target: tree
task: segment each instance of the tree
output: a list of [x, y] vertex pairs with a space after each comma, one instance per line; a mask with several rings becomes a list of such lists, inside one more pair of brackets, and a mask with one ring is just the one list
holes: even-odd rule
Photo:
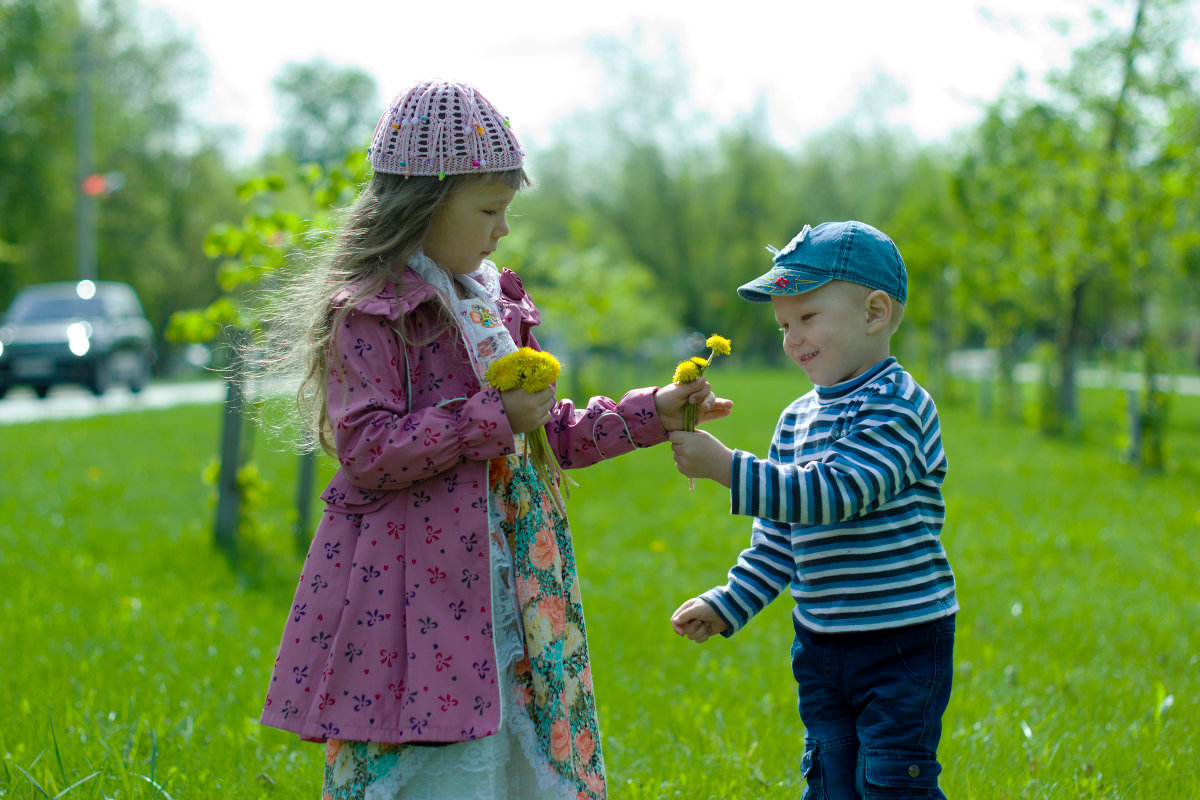
[[[350, 153], [341, 164], [327, 170], [313, 164], [293, 176], [269, 175], [250, 179], [238, 187], [238, 197], [248, 203], [251, 211], [238, 223], [218, 223], [206, 234], [203, 253], [217, 262], [217, 280], [224, 294], [206, 307], [177, 311], [171, 318], [167, 335], [177, 342], [222, 342], [230, 354], [225, 372], [227, 392], [219, 464], [213, 475], [219, 491], [213, 537], [217, 545], [231, 554], [238, 551], [238, 531], [253, 518], [253, 498], [261, 496], [262, 480], [250, 456], [252, 438], [242, 436], [247, 402], [246, 384], [253, 378], [254, 365], [246, 363], [253, 337], [262, 331], [260, 289], [271, 285], [292, 259], [306, 260], [333, 235], [332, 209], [345, 203], [367, 175], [367, 162], [362, 151]], [[301, 454], [298, 500], [299, 511], [295, 534], [297, 549], [302, 553], [308, 542], [307, 510], [315, 455], [310, 451]]]
[[[1128, 23], [1116, 22], [1099, 15], [1101, 30], [1094, 42], [1075, 53], [1070, 69], [1054, 79], [1064, 107], [1072, 110], [1074, 126], [1097, 133], [1090, 152], [1092, 188], [1087, 200], [1082, 238], [1090, 245], [1078, 261], [1057, 263], [1062, 309], [1054, 341], [1058, 352], [1058, 406], [1065, 423], [1072, 426], [1077, 418], [1075, 367], [1085, 323], [1085, 309], [1089, 291], [1107, 271], [1129, 279], [1128, 245], [1123, 241], [1128, 231], [1140, 228], [1150, 238], [1139, 241], [1139, 252], [1160, 251], [1171, 230], [1159, 218], [1148, 227], [1137, 224], [1147, 198], [1146, 165], [1158, 160], [1163, 149], [1162, 121], [1168, 117], [1172, 98], [1190, 91], [1196, 78], [1184, 64], [1180, 46], [1190, 32], [1192, 4], [1189, 0], [1137, 0]], [[1137, 204], [1129, 190], [1141, 186]]]
[[[953, 273], [956, 296], [970, 325], [982, 333], [984, 344], [998, 353], [1002, 392], [1001, 403], [1011, 416], [1021, 413], [1013, 372], [1020, 354], [1019, 336], [1045, 328], [1045, 321], [1053, 319], [1059, 292], [1053, 272], [1059, 264], [1075, 265], [1084, 246], [1081, 231], [1085, 204], [1081, 198], [1090, 174], [1084, 154], [1088, 148], [1079, 130], [1049, 107], [1028, 101], [1018, 88], [1015, 96], [1006, 97], [990, 109], [956, 171], [953, 190], [963, 234]], [[1058, 426], [1044, 413], [1043, 419], [1052, 430]]]
[[70, 234], [74, 200], [75, 143], [72, 125], [67, 124], [75, 96], [76, 64], [70, 42], [74, 41], [81, 22], [74, 2], [51, 0], [37, 4], [0, 0], [0, 115], [0, 240], [5, 268], [0, 270], [0, 305], [6, 305], [20, 285], [42, 279], [74, 275], [74, 241]]
[[129, 281], [137, 288], [160, 337], [171, 312], [184, 300], [210, 297], [216, 293], [200, 247], [211, 221], [237, 212], [233, 183], [215, 135], [185, 115], [182, 98], [194, 93], [204, 69], [193, 49], [171, 27], [153, 28], [129, 0], [103, 0], [82, 13], [76, 0], [48, 0], [34, 4], [0, 0], [2, 51], [0, 55], [0, 106], [10, 111], [0, 115], [0, 252], [10, 268], [0, 269], [0, 304], [6, 304], [19, 285], [80, 276], [75, 210], [80, 199], [78, 175], [82, 158], [90, 160], [96, 172], [122, 175], [123, 187], [97, 202], [96, 253], [98, 278]]
[[288, 63], [274, 79], [273, 84], [281, 117], [285, 122], [273, 133], [276, 145], [299, 164], [313, 162], [325, 167], [334, 167], [350, 152], [364, 149], [371, 143], [363, 137], [378, 116], [377, 84], [369, 73], [355, 67], [335, 65], [323, 57], [306, 62]]

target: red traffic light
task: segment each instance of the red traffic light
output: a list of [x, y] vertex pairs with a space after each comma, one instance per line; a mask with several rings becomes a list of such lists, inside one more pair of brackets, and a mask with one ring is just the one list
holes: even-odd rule
[[125, 182], [124, 175], [120, 172], [112, 172], [105, 174], [92, 174], [85, 177], [81, 183], [81, 188], [84, 193], [90, 196], [108, 196], [122, 188]]
[[84, 178], [82, 182], [82, 189], [84, 193], [90, 196], [98, 196], [105, 193], [107, 189], [107, 182], [105, 176], [101, 174], [92, 174]]

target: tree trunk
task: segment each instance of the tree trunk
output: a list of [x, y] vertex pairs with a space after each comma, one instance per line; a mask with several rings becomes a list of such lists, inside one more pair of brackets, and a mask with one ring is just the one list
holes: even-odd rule
[[224, 408], [217, 509], [215, 518], [214, 537], [218, 547], [228, 553], [235, 553], [241, 514], [241, 487], [238, 474], [242, 464], [243, 444], [243, 414], [245, 403], [245, 365], [242, 353], [243, 332], [231, 328], [229, 336], [233, 356], [226, 382], [227, 392]]
[[[1059, 376], [1058, 397], [1060, 425], [1070, 430], [1078, 425], [1075, 373], [1077, 352], [1083, 320], [1083, 306], [1087, 288], [1093, 275], [1101, 266], [1093, 261], [1075, 280], [1070, 292], [1070, 306], [1065, 322], [1061, 318], [1055, 344], [1059, 352], [1058, 368]], [[1132, 29], [1126, 44], [1123, 82], [1112, 111], [1102, 170], [1099, 176], [1100, 187], [1089, 225], [1089, 243], [1102, 241], [1101, 229], [1109, 217], [1108, 177], [1119, 154], [1127, 97], [1134, 78], [1134, 62], [1141, 45], [1140, 32], [1144, 18], [1145, 0], [1139, 0]]]

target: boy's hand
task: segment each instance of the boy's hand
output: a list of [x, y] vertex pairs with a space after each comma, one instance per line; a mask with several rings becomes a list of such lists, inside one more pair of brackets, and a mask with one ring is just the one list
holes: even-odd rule
[[665, 430], [669, 432], [684, 429], [684, 407], [689, 404], [697, 405], [697, 422], [699, 423], [728, 416], [731, 412], [732, 404], [730, 400], [716, 397], [706, 379], [702, 377], [694, 381], [682, 384], [674, 383], [655, 392], [655, 403], [656, 411]]
[[678, 635], [686, 637], [697, 643], [703, 643], [711, 636], [719, 634], [726, 630], [727, 626], [708, 603], [699, 598], [692, 598], [679, 607], [672, 616], [671, 621], [672, 627]]
[[709, 433], [702, 431], [674, 431], [669, 434], [672, 451], [677, 468], [683, 475], [693, 478], [707, 478], [715, 481], [728, 488], [732, 485], [730, 476], [733, 454], [734, 452]]

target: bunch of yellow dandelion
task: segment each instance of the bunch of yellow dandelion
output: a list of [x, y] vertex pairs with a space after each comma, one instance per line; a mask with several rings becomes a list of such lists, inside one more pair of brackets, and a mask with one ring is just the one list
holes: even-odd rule
[[[515, 352], [499, 358], [490, 365], [485, 376], [488, 383], [501, 392], [520, 388], [532, 394], [546, 389], [556, 381], [561, 369], [560, 363], [552, 354], [527, 347], [523, 347]], [[555, 507], [560, 514], [566, 513], [558, 489], [562, 482], [563, 474], [557, 459], [550, 447], [545, 429], [538, 428], [526, 433], [527, 456], [532, 458], [535, 472], [547, 490]]]
[[[731, 344], [730, 340], [714, 333], [704, 342], [710, 350], [709, 358], [693, 357], [680, 363], [675, 370], [673, 381], [677, 383], [687, 383], [698, 379], [703, 376], [705, 370], [716, 356], [731, 354]], [[684, 429], [690, 431], [695, 430], [697, 410], [695, 404], [688, 404], [685, 408], [685, 418]]]
[[[711, 350], [707, 358], [696, 356], [678, 364], [673, 377], [674, 383], [687, 383], [698, 379], [703, 376], [705, 370], [716, 356], [731, 354], [731, 340], [713, 333], [704, 344]], [[697, 420], [697, 406], [689, 403], [684, 408], [684, 430], [694, 431]], [[689, 490], [694, 491], [695, 480], [689, 477]]]

